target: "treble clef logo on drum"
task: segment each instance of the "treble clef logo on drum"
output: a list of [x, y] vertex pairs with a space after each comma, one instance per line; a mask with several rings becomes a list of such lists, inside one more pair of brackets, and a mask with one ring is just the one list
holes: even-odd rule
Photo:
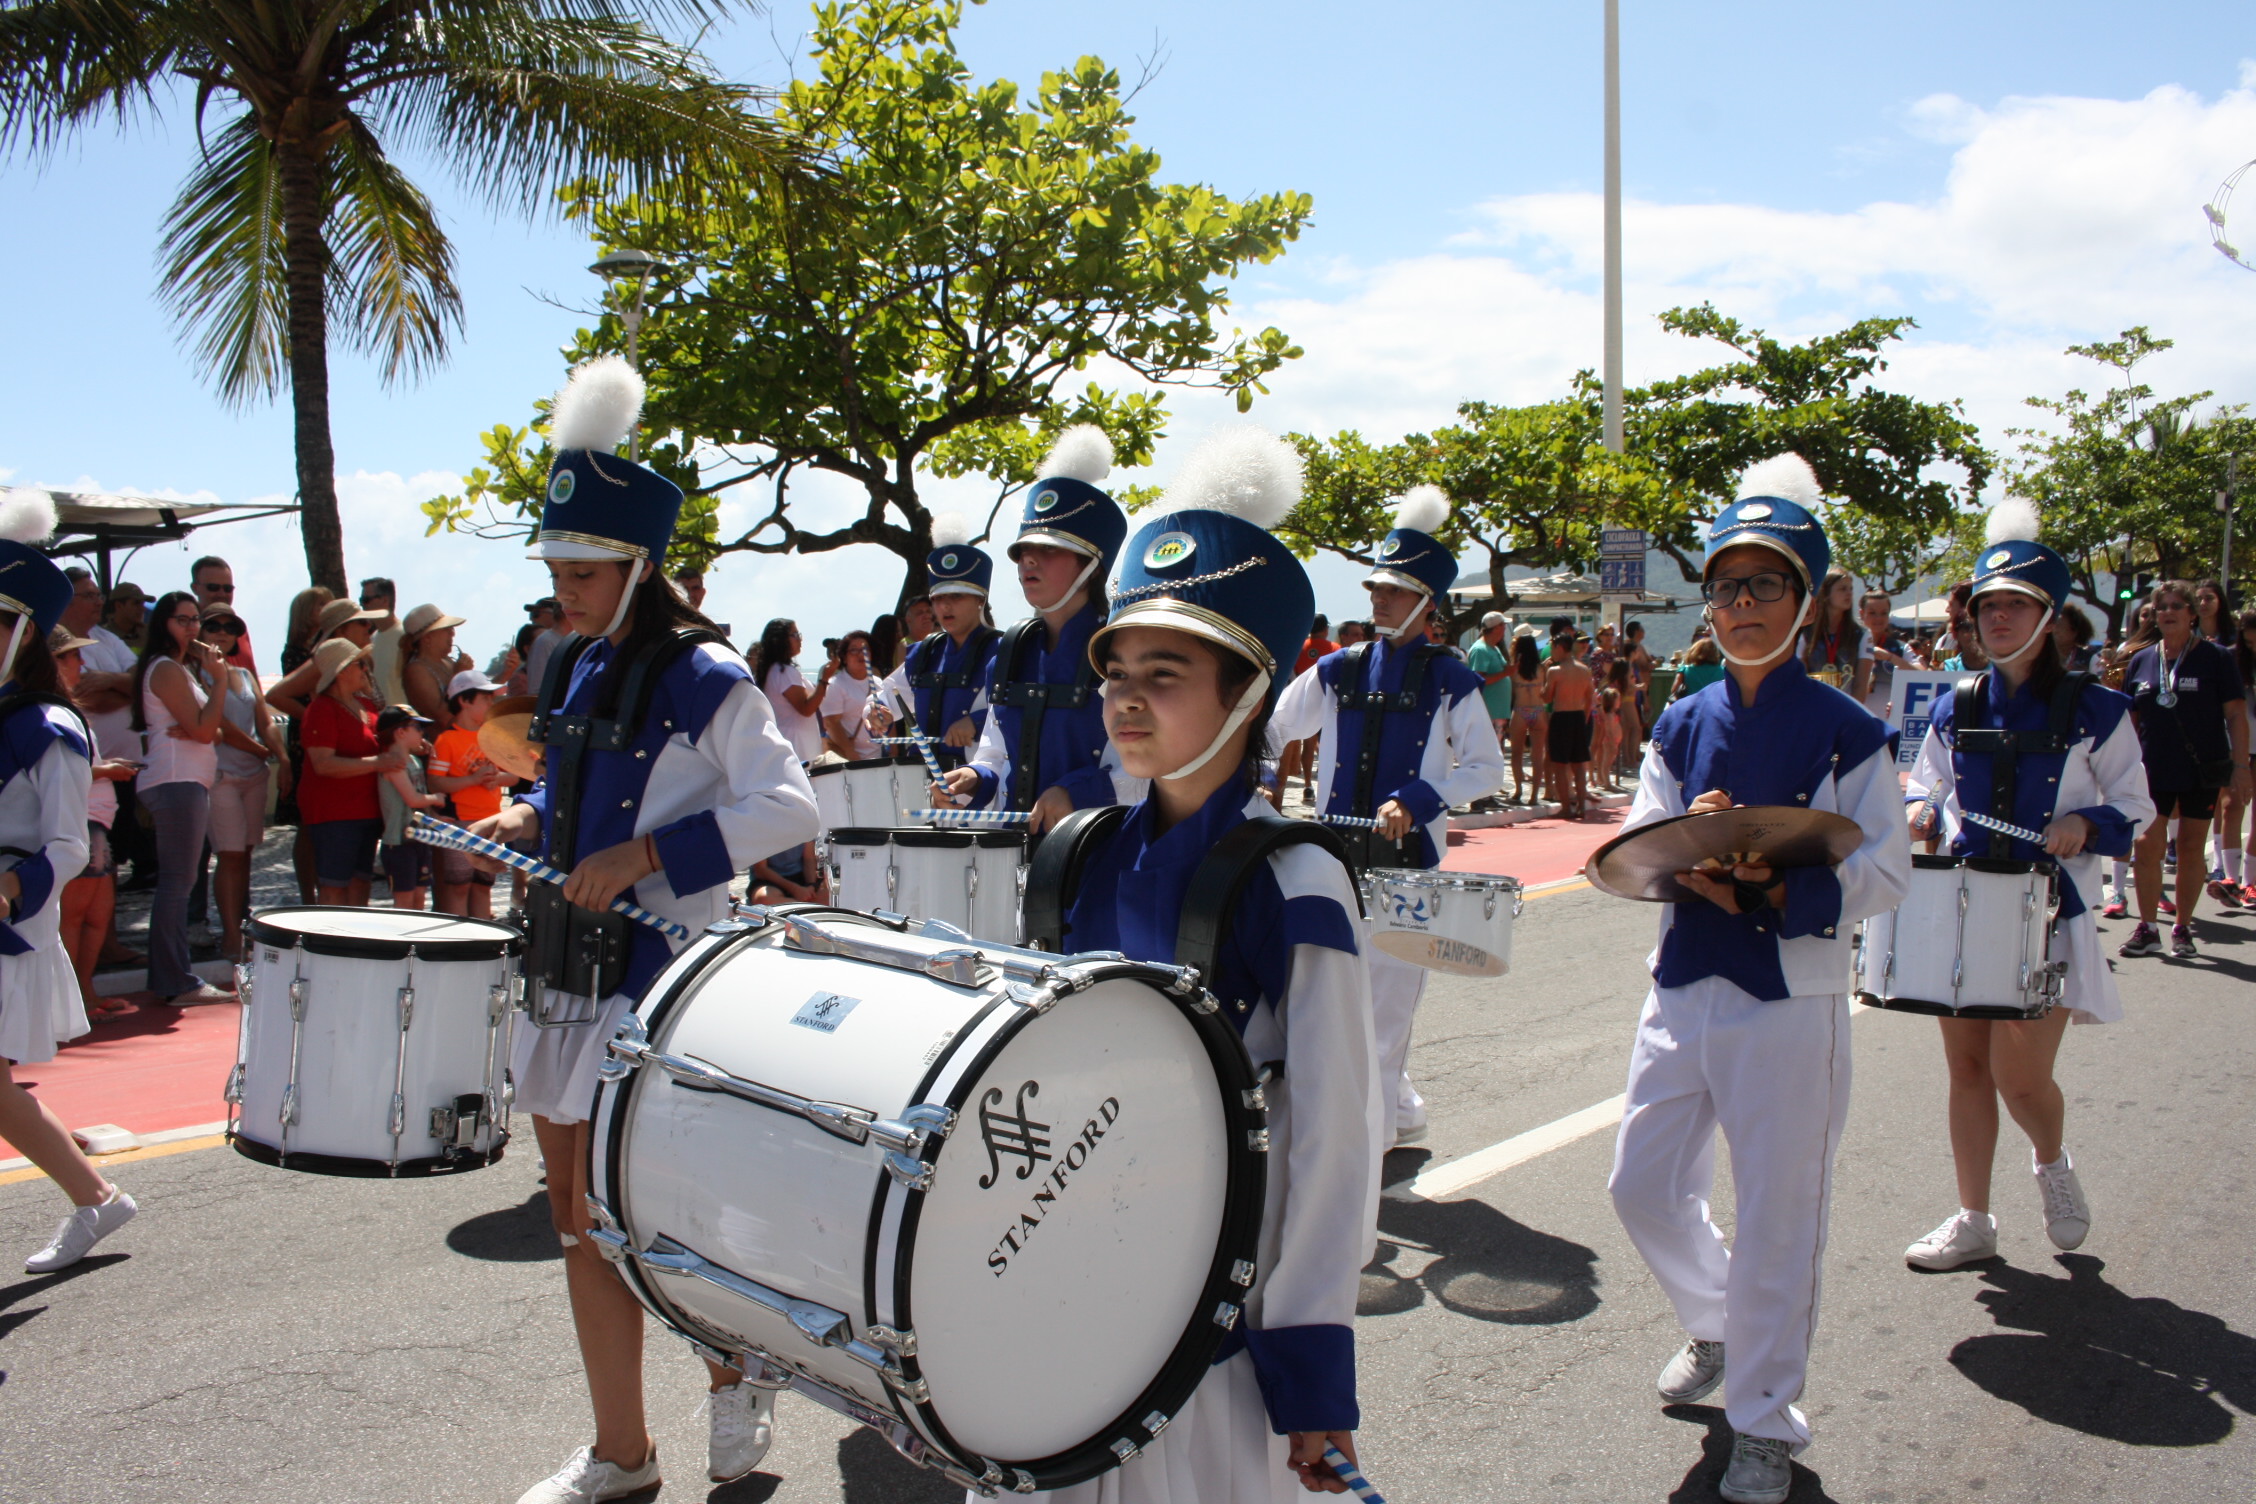
[[1031, 1176], [1037, 1163], [1050, 1160], [1049, 1124], [1031, 1120], [1026, 1108], [1028, 1099], [1039, 1095], [1039, 1083], [1028, 1079], [1018, 1088], [1013, 1111], [998, 1111], [1004, 1095], [1002, 1088], [990, 1088], [984, 1095], [980, 1109], [981, 1136], [990, 1159], [989, 1171], [978, 1182], [980, 1189], [992, 1188], [1000, 1178], [1000, 1159], [1005, 1155], [1017, 1155], [1024, 1161], [1017, 1171], [1017, 1178], [1024, 1180]]

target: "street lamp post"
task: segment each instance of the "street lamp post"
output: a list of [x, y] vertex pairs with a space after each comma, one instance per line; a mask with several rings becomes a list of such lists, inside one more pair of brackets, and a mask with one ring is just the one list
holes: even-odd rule
[[[651, 277], [667, 266], [651, 253], [634, 249], [621, 249], [607, 255], [589, 267], [589, 271], [611, 282], [632, 281], [634, 294], [621, 310], [621, 320], [627, 332], [628, 344], [627, 357], [629, 364], [639, 370], [639, 330], [643, 321], [646, 288]], [[639, 426], [629, 434], [629, 461], [639, 460]]]
[[1620, 137], [1619, 0], [1604, 0], [1604, 93], [1603, 162], [1604, 186], [1603, 270], [1604, 333], [1602, 414], [1604, 447], [1617, 454], [1624, 451], [1623, 386], [1622, 231]]
[[2233, 516], [2237, 487], [2238, 455], [2231, 455], [2226, 460], [2225, 486], [2217, 493], [2216, 505], [2223, 519], [2223, 533], [2219, 577], [2219, 581], [2226, 598], [2226, 610], [2231, 609], [2232, 575]]

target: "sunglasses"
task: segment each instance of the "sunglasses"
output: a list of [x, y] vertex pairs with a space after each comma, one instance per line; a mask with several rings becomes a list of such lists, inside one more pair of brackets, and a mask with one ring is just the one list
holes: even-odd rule
[[235, 593], [236, 587], [232, 584], [208, 584], [200, 587], [206, 594], [225, 595], [231, 597]]
[[1743, 595], [1763, 604], [1776, 603], [1788, 594], [1792, 577], [1786, 573], [1765, 571], [1742, 578], [1720, 577], [1702, 584], [1702, 597], [1709, 606], [1721, 609], [1733, 606]]

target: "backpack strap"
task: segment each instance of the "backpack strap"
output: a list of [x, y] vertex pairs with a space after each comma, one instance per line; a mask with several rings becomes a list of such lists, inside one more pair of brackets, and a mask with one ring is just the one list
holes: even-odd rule
[[[1201, 979], [1211, 988], [1220, 953], [1252, 874], [1274, 854], [1293, 845], [1312, 844], [1327, 850], [1349, 872], [1351, 888], [1356, 886], [1347, 850], [1336, 832], [1320, 823], [1262, 814], [1229, 829], [1209, 852], [1191, 877], [1179, 917], [1174, 961], [1178, 965], [1196, 968]], [[1030, 873], [1029, 895], [1034, 886]]]
[[1012, 775], [1007, 807], [1012, 811], [1027, 812], [1045, 787], [1040, 766], [1041, 731], [1046, 712], [1053, 709], [1079, 710], [1085, 706], [1097, 682], [1094, 667], [1083, 657], [1070, 684], [1055, 684], [1027, 679], [1023, 665], [1034, 633], [1043, 630], [1043, 620], [1038, 614], [1013, 625], [1004, 633], [997, 655], [998, 669], [991, 704], [1018, 709], [1021, 715], [1018, 745], [1012, 749]]
[[1126, 806], [1108, 805], [1073, 811], [1044, 834], [1034, 849], [1027, 872], [1022, 908], [1026, 947], [1063, 954], [1062, 936], [1064, 916], [1077, 896], [1088, 859], [1112, 841], [1129, 811]]
[[[2019, 755], [2062, 755], [2073, 745], [2074, 719], [2084, 686], [2094, 680], [2086, 673], [2064, 673], [2055, 685], [2048, 710], [2048, 725], [2042, 732], [2008, 730], [1979, 725], [1978, 720], [1986, 703], [1990, 669], [1956, 687], [1953, 699], [1953, 747], [1958, 752], [1991, 758], [1992, 796], [1988, 815], [2011, 824], [2014, 820]], [[1990, 831], [1988, 857], [2005, 861], [2012, 858], [2012, 838], [1996, 831]]]
[[565, 715], [560, 702], [567, 696], [571, 672], [593, 640], [579, 638], [553, 655], [530, 734], [546, 746], [545, 779], [551, 790], [548, 861], [568, 871], [577, 862], [578, 814], [587, 774], [589, 751], [624, 751], [647, 721], [650, 697], [663, 673], [684, 653], [702, 644], [726, 640], [703, 627], [684, 627], [646, 644], [631, 660], [613, 666], [604, 676], [592, 715]]
[[[1410, 648], [1401, 688], [1392, 693], [1362, 688], [1372, 643], [1366, 641], [1350, 646], [1334, 696], [1341, 711], [1359, 710], [1363, 715], [1350, 814], [1365, 819], [1375, 817], [1375, 785], [1385, 715], [1414, 712], [1419, 710], [1427, 665], [1445, 649], [1426, 642]], [[1374, 833], [1363, 843], [1361, 866], [1417, 866], [1414, 831], [1399, 842], [1388, 842]]]

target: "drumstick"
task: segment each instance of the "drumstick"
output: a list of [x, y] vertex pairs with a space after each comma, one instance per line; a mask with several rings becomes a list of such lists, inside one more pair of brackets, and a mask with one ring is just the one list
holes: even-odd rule
[[1381, 822], [1374, 818], [1327, 814], [1319, 817], [1321, 823], [1356, 829], [1377, 830], [1381, 828]]
[[[907, 736], [875, 738], [880, 745], [915, 745], [928, 770], [932, 783], [946, 790], [945, 776], [932, 749], [934, 739], [921, 734]], [[950, 798], [960, 798], [965, 796], [950, 794]]]
[[1385, 1500], [1356, 1467], [1336, 1446], [1328, 1446], [1323, 1457], [1342, 1482], [1346, 1483], [1352, 1492], [1368, 1504], [1385, 1504]]
[[975, 811], [956, 809], [922, 808], [906, 811], [908, 818], [940, 825], [982, 825], [1013, 826], [1026, 824], [1032, 818], [1029, 812], [991, 811]]
[[[439, 822], [417, 812], [411, 819], [405, 834], [422, 843], [453, 848], [499, 861], [544, 882], [562, 887], [568, 875], [546, 863], [458, 827]], [[621, 897], [614, 899], [609, 908], [682, 942], [690, 938], [688, 930]]]
[[2020, 826], [2008, 823], [1977, 812], [1961, 810], [1962, 820], [2006, 835], [2012, 838], [2029, 842], [2041, 846], [2046, 839], [2044, 835]]

